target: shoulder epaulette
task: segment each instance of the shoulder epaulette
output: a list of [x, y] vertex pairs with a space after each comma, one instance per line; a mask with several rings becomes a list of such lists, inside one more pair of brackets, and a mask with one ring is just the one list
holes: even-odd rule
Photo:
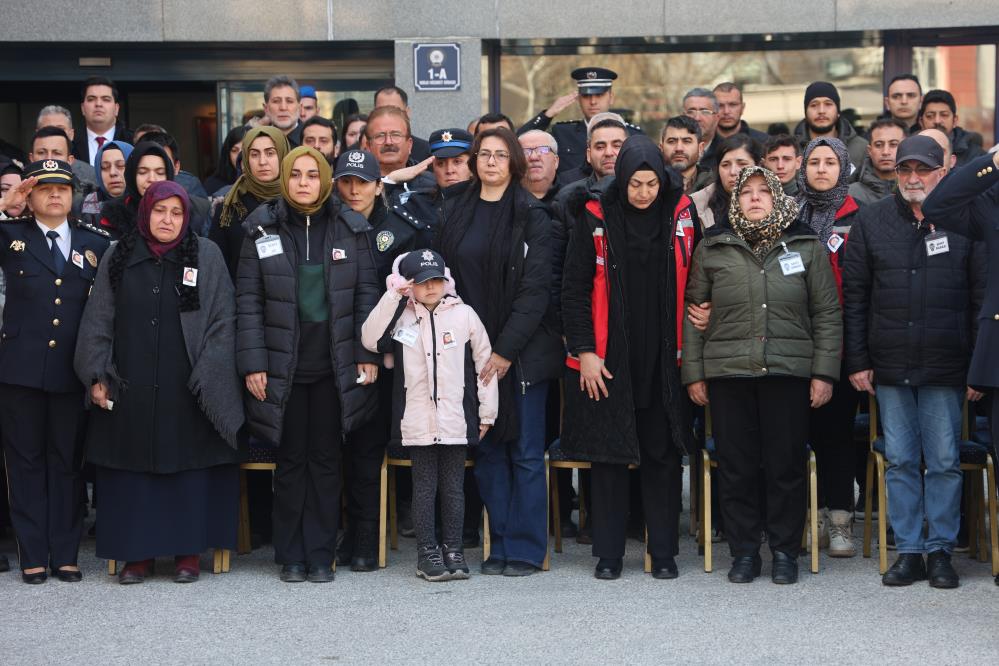
[[88, 223], [81, 221], [77, 221], [77, 227], [91, 232], [105, 238], [111, 238], [111, 234], [105, 230]]
[[554, 124], [559, 125], [569, 125], [582, 124], [585, 126], [585, 122], [579, 119], [574, 119], [576, 120], [559, 121]]
[[3, 218], [0, 222], [7, 223], [18, 223], [32, 221], [34, 220], [33, 215], [24, 215], [20, 216]]
[[416, 228], [421, 229], [425, 226], [422, 222], [411, 214], [399, 204], [395, 204], [391, 207], [393, 212]]
[[639, 131], [642, 131], [640, 126], [630, 123], [625, 122], [626, 127]]

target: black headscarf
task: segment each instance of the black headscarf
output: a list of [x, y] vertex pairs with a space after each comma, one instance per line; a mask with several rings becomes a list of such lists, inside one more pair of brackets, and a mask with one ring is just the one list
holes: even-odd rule
[[[660, 149], [645, 135], [635, 135], [625, 141], [616, 161], [614, 187], [619, 201], [626, 244], [626, 258], [623, 279], [627, 302], [627, 322], [629, 338], [629, 362], [634, 404], [636, 408], [646, 408], [653, 404], [659, 391], [662, 362], [662, 311], [670, 311], [663, 288], [666, 284], [667, 260], [665, 248], [669, 239], [671, 215], [667, 209], [667, 196], [678, 188], [682, 191], [682, 182], [673, 170], [667, 168]], [[637, 208], [628, 201], [628, 183], [635, 173], [643, 170], [653, 171], [659, 179], [659, 191], [654, 201], [644, 209]]]
[[147, 155], [156, 155], [163, 159], [166, 170], [167, 180], [174, 180], [175, 176], [173, 163], [165, 149], [156, 143], [143, 141], [136, 145], [126, 162], [124, 179], [125, 183], [124, 200], [129, 207], [136, 211], [141, 197], [138, 192], [136, 180], [138, 165], [142, 158]]

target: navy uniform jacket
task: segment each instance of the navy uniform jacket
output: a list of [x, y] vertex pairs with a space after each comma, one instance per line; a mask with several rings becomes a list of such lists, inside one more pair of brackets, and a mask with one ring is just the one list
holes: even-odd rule
[[986, 242], [988, 258], [987, 279], [983, 304], [978, 321], [978, 335], [969, 371], [968, 384], [975, 387], [999, 387], [999, 169], [995, 166], [991, 155], [985, 155], [952, 172], [934, 188], [922, 206], [922, 211], [927, 221], [942, 229]]
[[[554, 127], [549, 130], [552, 121], [543, 111], [523, 125], [517, 132], [518, 135], [533, 130], [549, 131], [554, 136], [558, 145], [559, 166], [557, 170], [559, 174], [567, 171], [581, 168], [585, 164], [587, 141], [586, 122], [580, 119], [555, 123]], [[641, 128], [626, 122], [629, 137], [641, 133]]]
[[[78, 329], [100, 259], [109, 245], [109, 234], [89, 225], [70, 219], [71, 251], [62, 275], [56, 275], [48, 240], [38, 226], [32, 215], [0, 221], [0, 263], [6, 279], [6, 304], [0, 336], [0, 382], [52, 392], [74, 392], [83, 388], [74, 372], [73, 361]], [[82, 268], [73, 262], [74, 252], [82, 259]]]
[[429, 196], [429, 192], [420, 191], [401, 193], [405, 196], [393, 196], [386, 207], [380, 204], [369, 220], [374, 229], [369, 232], [374, 253], [380, 288], [384, 290], [386, 277], [391, 273], [394, 260], [401, 254], [419, 249], [431, 247], [436, 217], [425, 212], [417, 212], [418, 208], [410, 205], [415, 199]]

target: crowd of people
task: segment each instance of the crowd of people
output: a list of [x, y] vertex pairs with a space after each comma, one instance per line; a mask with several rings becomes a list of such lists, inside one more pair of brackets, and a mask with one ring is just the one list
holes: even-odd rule
[[[589, 463], [576, 498], [591, 524], [572, 524], [570, 484], [563, 484], [564, 533], [592, 546], [597, 579], [620, 578], [628, 537], [645, 540], [653, 579], [677, 578], [684, 457], [695, 465], [710, 426], [721, 528], [700, 538], [729, 541], [732, 583], [749, 583], [762, 574], [761, 548], [770, 548], [774, 584], [796, 583], [803, 531], [808, 451], [817, 457], [821, 517], [819, 544], [832, 557], [855, 557], [853, 522], [869, 443], [854, 440], [855, 416], [876, 395], [887, 460], [888, 515], [897, 559], [881, 580], [886, 585], [959, 586], [951, 555], [966, 543], [959, 450], [967, 407], [991, 419], [991, 449], [999, 419], [999, 158], [960, 126], [952, 93], [923, 90], [915, 75], [895, 76], [884, 93], [885, 113], [864, 129], [849, 123], [834, 84], [814, 81], [803, 93], [803, 120], [795, 127], [750, 128], [740, 87], [729, 82], [688, 91], [656, 141], [613, 110], [615, 72], [586, 66], [572, 72], [575, 88], [519, 128], [501, 112], [415, 138], [406, 91], [390, 85], [375, 92], [373, 110], [334, 122], [318, 114], [315, 90], [278, 75], [264, 85], [262, 108], [223, 138], [217, 170], [202, 180], [183, 169], [178, 141], [160, 125], [122, 126], [116, 84], [102, 77], [84, 82], [81, 107], [87, 128], [76, 133], [67, 108], [43, 107], [25, 161], [0, 154], [0, 253], [5, 301], [0, 347], [0, 425], [11, 520], [23, 582], [81, 581], [78, 555], [86, 511], [96, 507], [96, 555], [124, 562], [118, 582], [133, 585], [153, 576], [156, 558], [173, 557], [175, 582], [197, 581], [201, 552], [236, 548], [240, 462], [268, 455], [276, 471], [248, 473], [247, 489], [256, 542], [271, 542], [283, 582], [332, 582], [335, 562], [360, 572], [377, 570], [380, 467], [386, 452], [412, 460], [412, 476], [399, 492], [405, 533], [417, 539], [417, 575], [431, 582], [468, 578], [465, 548], [476, 546], [484, 506], [492, 549], [478, 570], [485, 575], [526, 576], [541, 571], [549, 548], [546, 456]], [[577, 103], [583, 119], [553, 122]]]

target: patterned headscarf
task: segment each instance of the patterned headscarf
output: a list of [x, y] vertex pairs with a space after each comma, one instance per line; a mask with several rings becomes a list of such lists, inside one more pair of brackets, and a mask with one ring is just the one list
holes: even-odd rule
[[[801, 211], [801, 220], [817, 233], [824, 246], [832, 234], [837, 212], [842, 206], [848, 194], [848, 180], [850, 173], [850, 163], [848, 151], [844, 143], [836, 138], [819, 138], [811, 141], [805, 149], [803, 156], [803, 165], [796, 176], [799, 189], [797, 198]], [[813, 151], [820, 146], [828, 146], [836, 155], [840, 164], [839, 177], [834, 187], [824, 192], [817, 191], [808, 184], [806, 174], [807, 162]]]
[[280, 175], [272, 181], [262, 182], [253, 177], [250, 165], [250, 147], [254, 141], [261, 136], [270, 137], [276, 149], [279, 165], [289, 151], [289, 142], [281, 130], [270, 126], [260, 126], [250, 130], [243, 136], [241, 158], [242, 172], [225, 197], [219, 223], [220, 227], [229, 227], [234, 220], [245, 218], [248, 213], [241, 199], [243, 195], [249, 193], [261, 202], [276, 198], [281, 194], [281, 180]]
[[[741, 171], [731, 195], [729, 210], [729, 219], [734, 232], [748, 244], [756, 256], [762, 259], [777, 242], [783, 231], [797, 220], [798, 204], [784, 193], [780, 181], [774, 173], [760, 166], [747, 166]], [[756, 175], [763, 176], [773, 199], [773, 211], [761, 220], [754, 222], [749, 220], [744, 216], [739, 200], [739, 193], [747, 180]]]

